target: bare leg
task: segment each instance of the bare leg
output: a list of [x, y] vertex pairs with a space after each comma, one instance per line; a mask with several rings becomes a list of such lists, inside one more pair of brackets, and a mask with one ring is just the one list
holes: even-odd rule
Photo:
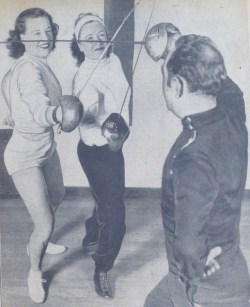
[[[52, 209], [54, 213], [63, 200], [65, 196], [65, 190], [64, 186], [62, 173], [61, 166], [59, 158], [57, 151], [55, 151], [52, 156], [48, 162], [42, 169], [42, 170], [45, 180], [47, 187], [50, 203]], [[49, 242], [46, 250], [46, 254], [59, 254], [64, 252], [68, 249], [63, 245], [60, 245]]]
[[53, 230], [54, 224], [54, 216], [50, 206], [49, 201], [48, 193], [46, 183], [41, 169], [37, 167], [27, 169], [14, 173], [12, 176], [12, 178], [18, 191], [24, 202], [34, 223], [34, 230], [31, 235], [29, 247], [31, 268], [34, 272], [40, 270], [44, 250], [47, 245], [48, 241]]

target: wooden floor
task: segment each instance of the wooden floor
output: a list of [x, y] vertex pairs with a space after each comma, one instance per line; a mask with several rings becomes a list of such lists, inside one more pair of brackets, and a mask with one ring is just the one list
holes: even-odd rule
[[[52, 241], [67, 245], [69, 249], [66, 253], [56, 256], [45, 256], [43, 265], [44, 275], [47, 280], [48, 296], [44, 306], [67, 307], [97, 307], [101, 306], [120, 307], [142, 307], [147, 294], [167, 272], [167, 264], [165, 256], [164, 242], [160, 211], [160, 200], [155, 198], [127, 198], [126, 203], [126, 210], [127, 231], [121, 251], [113, 269], [109, 274], [112, 286], [115, 290], [115, 299], [107, 301], [97, 296], [94, 290], [93, 279], [94, 264], [91, 258], [83, 256], [81, 248], [82, 238], [85, 232], [84, 221], [91, 213], [93, 205], [92, 198], [87, 196], [83, 198], [79, 197], [67, 198], [56, 213], [56, 226]], [[26, 281], [29, 266], [28, 258], [26, 254], [26, 245], [32, 229], [32, 222], [21, 200], [17, 198], [7, 199], [0, 199], [1, 251], [2, 277], [1, 297], [2, 307], [22, 307], [37, 306], [31, 302], [28, 293]], [[241, 246], [250, 267], [250, 201], [244, 199], [241, 223]]]

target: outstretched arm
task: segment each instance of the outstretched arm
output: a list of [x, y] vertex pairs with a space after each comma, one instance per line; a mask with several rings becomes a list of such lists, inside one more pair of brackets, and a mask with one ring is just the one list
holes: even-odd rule
[[[40, 70], [34, 65], [30, 63], [25, 63], [19, 68], [18, 73], [18, 85], [20, 92], [21, 99], [28, 105], [30, 113], [32, 114], [34, 120], [42, 127], [49, 127], [57, 123], [56, 118], [58, 121], [57, 116], [58, 106], [52, 106], [50, 99], [47, 92], [47, 88], [43, 80]], [[29, 78], [26, 77], [29, 76]]]

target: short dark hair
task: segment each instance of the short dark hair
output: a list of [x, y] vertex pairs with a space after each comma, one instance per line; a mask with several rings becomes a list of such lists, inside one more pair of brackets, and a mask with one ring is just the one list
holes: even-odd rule
[[227, 74], [223, 57], [210, 38], [205, 36], [193, 35], [186, 35], [179, 38], [176, 42], [176, 48], [167, 63], [167, 67], [169, 74], [168, 84], [173, 76], [177, 75], [183, 77], [187, 81], [190, 92], [199, 92], [206, 95], [216, 96], [221, 86], [221, 82], [225, 79]]
[[9, 50], [9, 56], [14, 58], [16, 59], [20, 57], [24, 54], [25, 50], [25, 46], [24, 45], [21, 41], [21, 39], [20, 35], [25, 33], [26, 29], [26, 20], [29, 18], [46, 17], [49, 21], [51, 26], [53, 37], [53, 41], [52, 50], [56, 49], [55, 48], [55, 43], [59, 28], [59, 26], [55, 23], [53, 23], [53, 21], [52, 17], [49, 13], [42, 9], [38, 8], [31, 8], [21, 12], [16, 19], [15, 24], [15, 26], [14, 30], [10, 30], [9, 33], [9, 37], [7, 40], [7, 47]]

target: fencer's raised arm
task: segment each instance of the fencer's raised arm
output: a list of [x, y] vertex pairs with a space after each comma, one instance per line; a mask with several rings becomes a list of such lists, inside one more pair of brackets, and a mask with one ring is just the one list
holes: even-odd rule
[[[53, 93], [53, 90], [50, 91], [50, 97], [49, 95], [47, 87], [44, 82], [45, 82], [44, 77], [42, 79], [41, 70], [45, 69], [41, 65], [26, 61], [22, 61], [21, 63], [18, 63], [14, 70], [12, 79], [13, 87], [11, 87], [11, 93], [13, 96], [13, 100], [11, 96], [11, 101], [15, 103], [15, 95], [16, 97], [20, 96], [21, 101], [22, 101], [26, 104], [27, 108], [22, 110], [22, 112], [29, 112], [34, 120], [42, 127], [49, 127], [57, 123], [56, 118], [56, 110], [59, 103], [58, 97], [60, 97], [62, 93]], [[19, 116], [18, 112], [19, 110], [17, 103], [13, 109], [13, 111]], [[50, 79], [51, 85], [53, 80]]]
[[[18, 78], [17, 78], [20, 91], [20, 95], [22, 100], [27, 104], [32, 115], [34, 119], [40, 126], [44, 127], [48, 127], [57, 123], [53, 120], [53, 112], [56, 110], [57, 106], [52, 106], [50, 100], [48, 96], [47, 89], [43, 83], [41, 75], [39, 71], [35, 66], [30, 63], [26, 63], [19, 68]], [[27, 76], [31, 76], [32, 74], [32, 78], [27, 78]]]
[[[170, 52], [175, 48], [175, 44], [181, 36], [180, 30], [174, 25], [170, 23], [161, 23], [153, 26], [147, 33], [145, 40], [145, 48], [150, 58], [157, 62], [157, 61], [165, 59]], [[242, 91], [239, 87], [233, 80], [228, 77], [222, 82], [221, 88], [217, 96], [217, 104], [223, 108], [234, 116], [239, 116], [245, 123], [246, 119], [245, 108], [245, 104]]]

